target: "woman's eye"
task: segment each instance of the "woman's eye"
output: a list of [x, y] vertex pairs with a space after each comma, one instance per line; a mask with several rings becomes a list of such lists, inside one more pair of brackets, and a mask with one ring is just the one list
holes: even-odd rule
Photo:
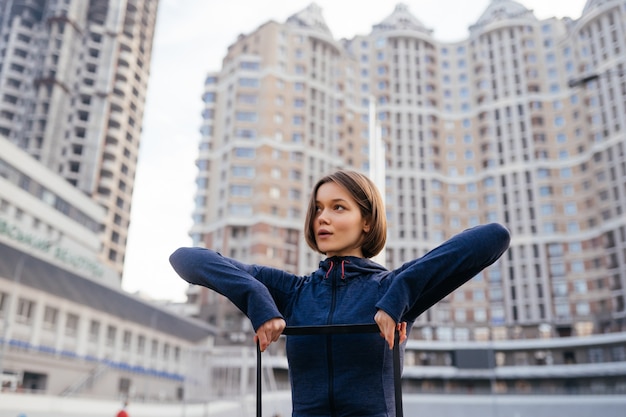
[[341, 210], [345, 209], [344, 206], [340, 205], [336, 205], [335, 208], [335, 210]]

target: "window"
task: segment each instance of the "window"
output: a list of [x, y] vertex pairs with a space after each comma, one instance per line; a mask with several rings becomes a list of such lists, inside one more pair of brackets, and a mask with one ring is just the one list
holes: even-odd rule
[[555, 312], [558, 318], [568, 318], [570, 315], [569, 305], [565, 303], [559, 303], [555, 304]]
[[558, 127], [560, 127], [564, 126], [565, 122], [565, 120], [563, 116], [556, 116], [554, 120], [554, 125]]
[[548, 196], [552, 195], [552, 187], [550, 186], [541, 186], [539, 190], [540, 195], [543, 196]]
[[[553, 244], [549, 244], [548, 249], [550, 256], [562, 256], [564, 252], [563, 246], [561, 244], [555, 243]], [[564, 268], [561, 263], [560, 265]]]
[[566, 202], [564, 206], [564, 211], [566, 215], [575, 215], [577, 212], [577, 207], [575, 202]]
[[21, 323], [28, 324], [32, 323], [34, 313], [34, 309], [35, 305], [34, 301], [29, 300], [27, 299], [21, 298], [18, 300], [17, 317], [17, 321]]
[[99, 321], [95, 320], [91, 320], [89, 330], [89, 341], [94, 342], [98, 342], [99, 338], [101, 325]]
[[241, 104], [257, 104], [258, 100], [258, 95], [254, 94], [250, 94], [242, 93], [237, 95], [237, 102]]
[[131, 341], [132, 337], [131, 333], [129, 330], [125, 330], [123, 334], [122, 345], [122, 349], [126, 351], [130, 350]]
[[237, 121], [246, 122], [256, 122], [258, 118], [257, 113], [255, 112], [248, 112], [238, 111], [240, 112], [236, 112], [236, 119]]
[[151, 343], [151, 349], [150, 353], [152, 357], [156, 357], [158, 353], [158, 341], [155, 339], [153, 339]]
[[574, 286], [576, 293], [580, 294], [584, 294], [587, 293], [587, 284], [585, 281], [581, 280], [578, 280], [574, 282]]
[[490, 301], [499, 301], [503, 300], [503, 295], [502, 288], [500, 287], [492, 287], [489, 292], [489, 297]]
[[456, 323], [457, 322], [464, 322], [467, 320], [467, 316], [466, 311], [465, 309], [456, 309], [454, 315]]
[[260, 69], [260, 63], [258, 62], [250, 62], [244, 61], [240, 63], [240, 68], [242, 69], [255, 71]]
[[248, 148], [236, 147], [234, 151], [236, 157], [239, 158], [243, 158], [252, 159], [255, 157], [256, 153], [254, 148]]
[[144, 353], [145, 349], [145, 344], [146, 340], [145, 336], [141, 335], [139, 335], [137, 339], [137, 353], [142, 354]]
[[233, 166], [231, 171], [233, 177], [246, 178], [253, 178], [255, 174], [255, 170], [254, 167], [248, 166]]
[[576, 314], [580, 316], [586, 316], [590, 314], [590, 308], [589, 303], [585, 302], [580, 302], [576, 304]]
[[109, 325], [107, 327], [106, 342], [107, 346], [113, 346], [115, 345], [116, 333], [116, 327]]
[[570, 196], [574, 195], [574, 189], [573, 185], [567, 184], [569, 185], [564, 185], [562, 191], [564, 196]]
[[249, 204], [230, 204], [229, 207], [229, 214], [236, 216], [252, 216], [253, 214], [253, 210], [251, 205]]
[[[585, 268], [584, 263], [582, 260], [575, 260], [577, 261], [572, 261], [571, 266], [571, 268], [572, 272], [577, 273], [581, 273], [585, 272]], [[572, 246], [570, 243], [570, 247]]]
[[248, 185], [234, 184], [236, 185], [231, 185], [230, 189], [230, 193], [232, 196], [245, 197], [251, 197], [252, 195], [252, 186]]
[[436, 311], [436, 320], [442, 322], [446, 322], [450, 320], [450, 310], [446, 308], [438, 308]]
[[564, 282], [553, 282], [553, 291], [555, 296], [563, 297], [567, 295], [567, 284]]
[[487, 317], [486, 310], [483, 308], [476, 308], [474, 311], [474, 321], [479, 322], [485, 322], [487, 321]]
[[299, 201], [301, 197], [301, 193], [300, 190], [292, 188], [289, 190], [289, 194], [288, 196], [290, 200]]
[[76, 336], [78, 332], [78, 328], [79, 318], [78, 314], [68, 313], [66, 319], [65, 334], [68, 336]]
[[505, 321], [505, 311], [503, 307], [501, 306], [494, 306], [492, 307], [491, 308], [491, 318], [492, 324], [498, 325], [499, 324], [503, 324]]
[[242, 87], [248, 87], [255, 88], [259, 86], [259, 80], [256, 78], [240, 78], [238, 82], [239, 86]]
[[569, 252], [574, 253], [578, 253], [582, 252], [582, 244], [579, 242], [568, 243], [569, 251]]
[[236, 129], [235, 132], [235, 136], [239, 138], [250, 139], [252, 139], [256, 138], [256, 130], [250, 129]]
[[436, 331], [437, 337], [438, 340], [443, 341], [451, 341], [452, 339], [452, 329], [448, 327], [437, 327]]
[[50, 306], [46, 306], [44, 310], [44, 314], [43, 327], [52, 330], [56, 329], [57, 324], [58, 320], [58, 309], [54, 308]]
[[615, 346], [611, 348], [611, 356], [613, 361], [617, 362], [626, 361], [626, 347], [622, 346]]

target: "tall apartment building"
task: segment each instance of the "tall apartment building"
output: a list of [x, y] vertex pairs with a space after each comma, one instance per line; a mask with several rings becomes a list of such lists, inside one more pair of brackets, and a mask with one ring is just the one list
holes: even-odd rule
[[0, 0], [0, 135], [4, 136], [107, 209], [102, 228], [102, 259], [113, 266], [121, 276], [126, 246], [133, 191], [157, 10], [159, 0], [31, 0]]
[[[580, 335], [626, 330], [626, 74], [626, 0], [588, 0], [579, 19], [538, 19], [521, 2], [493, 0], [469, 30], [469, 38], [453, 43], [439, 42], [430, 30], [401, 3], [367, 35], [336, 41], [315, 4], [281, 22], [268, 21], [249, 34], [242, 35], [229, 47], [220, 70], [207, 75], [203, 97], [205, 104], [197, 164], [199, 169], [191, 235], [194, 242], [249, 263], [265, 264], [304, 274], [316, 269], [320, 257], [307, 247], [302, 234], [305, 205], [315, 180], [338, 167], [369, 172], [369, 100], [375, 100], [377, 121], [386, 150], [386, 200], [389, 223], [386, 266], [391, 269], [421, 255], [450, 236], [476, 224], [497, 221], [511, 229], [513, 244], [501, 260], [419, 318], [412, 335], [419, 338], [463, 341]], [[189, 288], [190, 302], [200, 304], [203, 318], [221, 327], [247, 322], [227, 301], [201, 287]], [[582, 84], [570, 82], [588, 77]]]

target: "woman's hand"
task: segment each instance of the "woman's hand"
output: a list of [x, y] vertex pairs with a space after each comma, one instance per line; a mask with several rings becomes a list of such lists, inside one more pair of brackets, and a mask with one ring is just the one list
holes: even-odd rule
[[386, 312], [382, 310], [378, 310], [374, 318], [381, 332], [380, 335], [386, 340], [391, 350], [394, 346], [394, 338], [396, 328], [400, 333], [400, 338], [399, 342], [402, 343], [407, 339], [406, 330], [407, 322], [396, 323]]
[[256, 334], [254, 338], [254, 342], [259, 344], [261, 352], [265, 351], [269, 344], [278, 340], [283, 331], [286, 326], [285, 320], [281, 318], [274, 318], [269, 320], [264, 323], [257, 329]]

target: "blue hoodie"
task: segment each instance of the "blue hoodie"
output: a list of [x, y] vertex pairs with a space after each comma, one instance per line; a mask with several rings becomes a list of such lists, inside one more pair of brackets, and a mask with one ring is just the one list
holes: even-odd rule
[[[268, 320], [278, 317], [284, 318], [288, 326], [336, 324], [371, 324], [378, 309], [384, 310], [397, 322], [407, 321], [407, 334], [414, 321], [420, 314], [499, 258], [508, 247], [510, 238], [507, 230], [496, 223], [470, 229], [454, 237], [421, 258], [408, 262], [392, 272], [369, 259], [354, 257], [330, 257], [321, 262], [318, 270], [307, 276], [298, 276], [274, 268], [244, 264], [203, 248], [180, 248], [171, 255], [170, 262], [178, 274], [189, 283], [205, 286], [229, 298], [251, 321], [255, 331]], [[287, 336], [287, 351], [292, 391], [293, 417], [349, 416], [390, 417], [395, 415], [392, 353], [384, 339], [378, 334]]]

